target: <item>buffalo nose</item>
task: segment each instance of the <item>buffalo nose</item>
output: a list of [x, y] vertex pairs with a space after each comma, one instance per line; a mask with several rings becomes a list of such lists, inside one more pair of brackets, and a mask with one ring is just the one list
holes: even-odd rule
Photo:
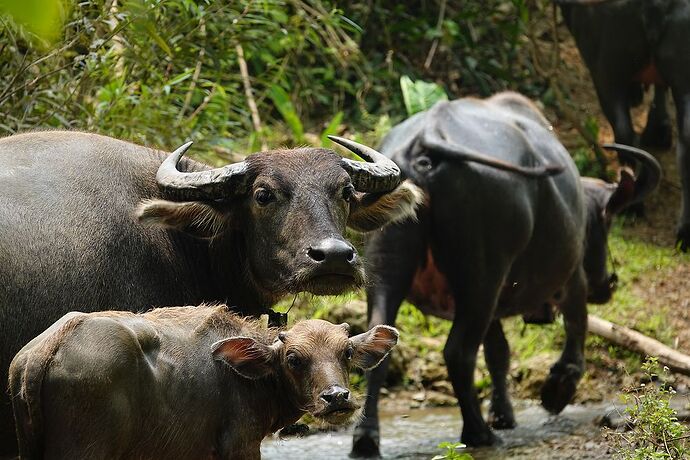
[[321, 393], [320, 398], [329, 404], [346, 402], [349, 398], [350, 392], [346, 389], [336, 385], [335, 385], [328, 388], [328, 389]]
[[354, 261], [356, 256], [354, 248], [348, 243], [342, 240], [334, 238], [327, 238], [316, 245], [310, 246], [307, 250], [307, 254], [309, 258], [316, 262], [325, 264], [336, 263], [342, 263], [344, 262], [350, 264]]

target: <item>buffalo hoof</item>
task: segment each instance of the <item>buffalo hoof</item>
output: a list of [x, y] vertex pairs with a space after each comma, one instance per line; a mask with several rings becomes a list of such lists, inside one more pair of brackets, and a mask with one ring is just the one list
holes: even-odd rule
[[558, 414], [570, 403], [576, 391], [577, 384], [581, 376], [581, 369], [572, 363], [565, 366], [554, 366], [551, 371], [541, 390], [542, 406], [548, 411], [553, 414]]
[[349, 455], [350, 458], [381, 458], [379, 445], [380, 443], [380, 439], [378, 430], [360, 427], [356, 427], [353, 437], [353, 444], [352, 449]]
[[678, 249], [682, 252], [688, 252], [690, 249], [690, 223], [688, 224], [682, 224], [679, 228], [677, 234], [676, 245]]
[[672, 144], [672, 128], [670, 123], [667, 119], [665, 122], [661, 122], [649, 123], [644, 130], [640, 138], [640, 142], [641, 146], [646, 147], [662, 149], [667, 150], [671, 148]]
[[479, 431], [463, 430], [461, 437], [461, 442], [471, 447], [494, 446], [502, 444], [501, 439], [492, 432], [487, 426], [485, 430]]
[[496, 430], [511, 429], [516, 427], [516, 423], [512, 409], [509, 407], [506, 411], [506, 409], [499, 411], [498, 410], [494, 411], [493, 408], [490, 412], [488, 422], [491, 427]]

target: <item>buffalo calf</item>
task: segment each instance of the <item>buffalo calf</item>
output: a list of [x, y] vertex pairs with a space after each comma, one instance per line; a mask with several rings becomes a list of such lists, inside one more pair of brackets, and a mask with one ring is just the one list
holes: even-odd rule
[[225, 306], [159, 308], [143, 314], [125, 312], [69, 313], [24, 347], [13, 360], [10, 373], [10, 386], [22, 458], [89, 459], [136, 458], [159, 459], [260, 459], [260, 443], [265, 436], [297, 420], [306, 412], [330, 424], [343, 424], [350, 420], [358, 407], [347, 388], [350, 364], [365, 369], [375, 368], [397, 342], [398, 332], [392, 327], [378, 326], [362, 334], [349, 337], [347, 324], [334, 325], [322, 320], [301, 321], [285, 332], [261, 329], [256, 321], [242, 318], [228, 311]]

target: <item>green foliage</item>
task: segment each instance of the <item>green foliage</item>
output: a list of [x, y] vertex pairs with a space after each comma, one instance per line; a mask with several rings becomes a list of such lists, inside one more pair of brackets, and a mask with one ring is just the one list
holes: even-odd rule
[[304, 139], [304, 130], [303, 125], [286, 91], [278, 85], [273, 85], [270, 89], [269, 94], [271, 99], [287, 124], [288, 124], [292, 131], [296, 143], [302, 143]]
[[[572, 154], [573, 159], [579, 172], [582, 176], [595, 177], [605, 177], [605, 171], [602, 171], [602, 165], [598, 162], [595, 154], [589, 146], [581, 146], [575, 150]], [[590, 139], [599, 139], [599, 130], [600, 130], [597, 119], [593, 116], [590, 116], [586, 119], [583, 127]]]
[[[441, 81], [453, 96], [472, 93], [486, 94], [508, 87], [538, 93], [529, 63], [521, 57], [528, 14], [524, 0], [467, 1], [461, 5], [450, 2], [423, 2], [411, 4], [389, 4], [382, 2], [311, 0], [242, 0], [224, 3], [207, 0], [85, 0], [62, 12], [66, 22], [52, 48], [46, 50], [36, 47], [28, 27], [17, 28], [8, 22], [1, 23], [0, 62], [4, 77], [0, 82], [0, 135], [38, 128], [81, 129], [171, 148], [187, 139], [196, 140], [195, 152], [255, 149], [266, 143], [329, 142], [310, 133], [329, 133], [341, 127], [344, 120], [359, 130], [378, 129], [379, 119], [398, 120], [406, 114], [405, 98], [411, 110], [419, 110], [440, 96]], [[51, 9], [35, 6], [39, 1], [57, 5], [56, 0], [0, 0], [0, 5], [17, 9], [16, 18], [28, 10], [50, 13]], [[255, 133], [244, 85], [249, 84], [264, 128]], [[400, 78], [407, 75], [417, 80], [406, 95], [399, 90]], [[249, 80], [241, 76], [238, 49], [243, 49]], [[288, 127], [291, 139], [280, 137], [282, 122]], [[31, 14], [29, 20], [38, 21], [41, 15]]]
[[69, 9], [69, 4], [60, 0], [0, 0], [0, 14], [9, 16], [12, 22], [29, 33], [28, 37], [31, 42], [45, 48], [48, 44], [57, 40], [61, 33], [62, 25]]
[[437, 455], [432, 458], [432, 460], [471, 460], [474, 458], [468, 453], [457, 452], [467, 447], [464, 444], [460, 443], [443, 442], [438, 445], [438, 448], [443, 450], [442, 454]]
[[690, 446], [688, 442], [690, 434], [685, 426], [678, 422], [676, 411], [670, 407], [670, 401], [676, 391], [661, 385], [654, 385], [654, 381], [664, 374], [668, 373], [668, 368], [660, 369], [657, 358], [648, 358], [644, 364], [643, 369], [651, 384], [642, 384], [638, 387], [627, 389], [623, 397], [624, 402], [630, 406], [625, 411], [630, 417], [631, 431], [625, 433], [609, 432], [608, 435], [614, 439], [620, 457], [626, 460], [672, 459], [683, 459], [690, 455]]
[[343, 118], [344, 113], [341, 111], [336, 114], [330, 122], [322, 132], [320, 136], [321, 144], [324, 147], [328, 147], [332, 145], [332, 142], [327, 136], [336, 134], [339, 128]]
[[431, 108], [436, 102], [449, 100], [444, 88], [435, 83], [426, 82], [421, 80], [413, 81], [407, 76], [400, 77], [400, 85], [406, 110], [408, 116]]
[[235, 148], [253, 130], [236, 46], [242, 44], [250, 81], [260, 115], [271, 121], [275, 114], [287, 117], [295, 136], [300, 139], [301, 110], [305, 107], [314, 108], [312, 115], [331, 117], [330, 110], [318, 112], [325, 104], [331, 107], [333, 91], [329, 82], [316, 75], [312, 65], [336, 79], [337, 71], [347, 65], [344, 55], [357, 59], [357, 46], [348, 34], [354, 29], [338, 10], [325, 7], [320, 1], [276, 0], [224, 2], [181, 0], [130, 0], [116, 5], [106, 0], [88, 0], [75, 5], [67, 19], [62, 41], [49, 51], [41, 51], [7, 25], [0, 39], [0, 62], [5, 78], [0, 81], [0, 104], [3, 114], [0, 124], [0, 133], [7, 134], [38, 127], [46, 127], [89, 130], [146, 143], [171, 147], [189, 138], [197, 141], [197, 150], [207, 147]]

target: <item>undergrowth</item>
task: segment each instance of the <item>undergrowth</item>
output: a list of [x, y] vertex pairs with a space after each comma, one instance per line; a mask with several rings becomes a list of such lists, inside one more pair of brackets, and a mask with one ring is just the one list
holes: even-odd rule
[[606, 435], [612, 442], [619, 458], [626, 460], [670, 459], [684, 459], [690, 455], [690, 432], [687, 427], [678, 421], [677, 412], [670, 406], [670, 402], [675, 394], [675, 390], [664, 383], [662, 379], [668, 375], [668, 368], [660, 366], [657, 358], [648, 358], [641, 367], [649, 383], [644, 383], [624, 389], [622, 401], [628, 406], [625, 411], [630, 418], [628, 425], [631, 430], [622, 432], [608, 430]]

